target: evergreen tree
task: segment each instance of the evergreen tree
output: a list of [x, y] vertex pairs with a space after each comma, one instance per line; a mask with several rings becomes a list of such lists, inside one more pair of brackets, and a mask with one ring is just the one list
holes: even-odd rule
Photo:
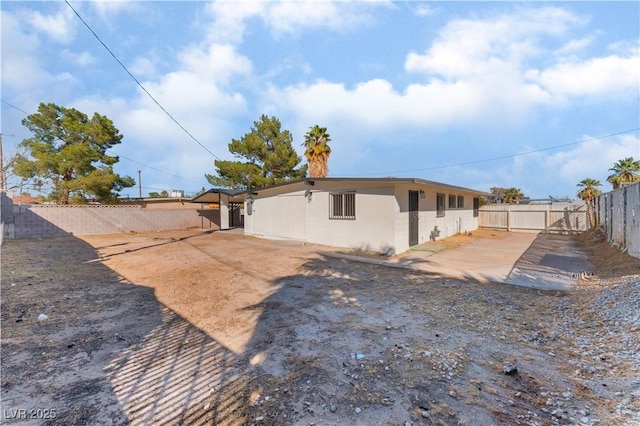
[[245, 161], [215, 160], [216, 175], [204, 175], [212, 185], [225, 187], [242, 189], [262, 187], [292, 180], [297, 180], [306, 177], [307, 165], [298, 167], [302, 159], [292, 147], [292, 136], [288, 130], [282, 130], [280, 121], [276, 118], [262, 115], [259, 121], [255, 121], [251, 131], [238, 140], [234, 138], [228, 146], [230, 152]]
[[97, 113], [90, 119], [83, 113], [75, 109], [58, 106], [52, 103], [46, 104], [40, 103], [37, 113], [30, 115], [21, 122], [33, 133], [32, 137], [22, 141], [19, 146], [26, 152], [15, 159], [14, 173], [24, 179], [38, 179], [53, 189], [47, 198], [60, 204], [82, 204], [91, 199], [104, 203], [117, 203], [117, 192], [125, 188], [134, 186], [135, 182], [130, 176], [121, 177], [113, 171], [113, 165], [119, 161], [118, 157], [107, 155], [106, 150], [120, 143], [123, 137], [110, 119]]

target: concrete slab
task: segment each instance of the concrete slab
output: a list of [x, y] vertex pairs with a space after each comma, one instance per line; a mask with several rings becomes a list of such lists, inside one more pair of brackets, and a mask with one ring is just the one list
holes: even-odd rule
[[587, 256], [574, 245], [572, 237], [564, 235], [525, 233], [507, 233], [504, 238], [475, 240], [467, 245], [438, 251], [414, 250], [403, 256], [386, 260], [366, 258], [358, 256], [330, 253], [328, 255], [359, 261], [423, 271], [436, 274], [475, 280], [482, 282], [495, 282], [535, 288], [542, 290], [557, 290], [566, 291], [571, 290], [577, 274], [592, 270]]

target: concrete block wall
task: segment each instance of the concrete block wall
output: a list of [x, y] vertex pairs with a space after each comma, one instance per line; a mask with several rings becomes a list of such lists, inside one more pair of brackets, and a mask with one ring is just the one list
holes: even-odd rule
[[0, 191], [0, 245], [3, 243], [5, 236], [11, 237], [13, 233], [14, 222], [13, 205], [12, 201], [7, 195], [4, 191]]
[[10, 209], [6, 207], [11, 204], [11, 200], [4, 196], [2, 208], [3, 238], [43, 238], [70, 235], [112, 234], [116, 233], [143, 232], [204, 227], [211, 228], [213, 224], [207, 219], [202, 217], [195, 204], [192, 209], [148, 209], [138, 206], [50, 206], [46, 205], [26, 206], [14, 206]]
[[608, 241], [627, 253], [632, 256], [640, 258], [640, 181], [598, 196], [593, 202], [597, 226], [601, 228], [608, 238]]

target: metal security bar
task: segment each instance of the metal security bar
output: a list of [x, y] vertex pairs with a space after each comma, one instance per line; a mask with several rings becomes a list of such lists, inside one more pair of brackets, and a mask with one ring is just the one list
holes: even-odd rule
[[330, 193], [329, 219], [355, 220], [356, 218], [355, 193]]

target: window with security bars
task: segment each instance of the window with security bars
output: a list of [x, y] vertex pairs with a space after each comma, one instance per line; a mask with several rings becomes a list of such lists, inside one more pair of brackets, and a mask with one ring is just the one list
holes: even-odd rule
[[334, 193], [330, 194], [329, 219], [336, 219], [355, 220], [356, 216], [355, 209], [355, 193]]
[[445, 215], [445, 194], [439, 193], [437, 194], [436, 203], [437, 217], [444, 217]]

